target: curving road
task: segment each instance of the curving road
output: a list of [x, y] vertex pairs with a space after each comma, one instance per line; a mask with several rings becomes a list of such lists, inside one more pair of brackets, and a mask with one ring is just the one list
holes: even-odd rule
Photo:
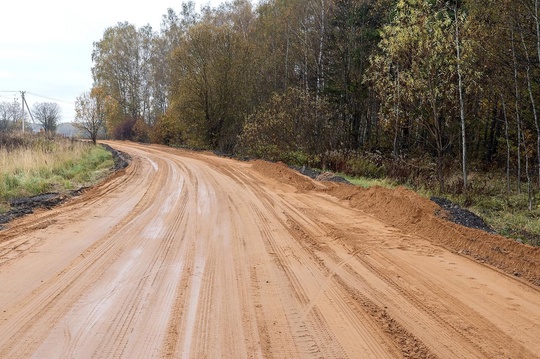
[[153, 146], [111, 142], [112, 146], [133, 156], [132, 166], [67, 204], [20, 219], [0, 234], [0, 358], [401, 358], [540, 358], [540, 293], [538, 288], [470, 259], [451, 252], [411, 232], [405, 232], [324, 192], [325, 183], [313, 183], [317, 191], [302, 188], [289, 181], [286, 173], [269, 177], [250, 163]]

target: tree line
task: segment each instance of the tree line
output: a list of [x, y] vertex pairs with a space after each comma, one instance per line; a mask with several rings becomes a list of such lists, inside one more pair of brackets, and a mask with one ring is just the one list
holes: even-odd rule
[[[94, 86], [88, 96], [97, 103], [110, 137], [210, 149], [332, 169], [376, 175], [381, 167], [392, 176], [405, 179], [413, 175], [436, 184], [440, 191], [464, 192], [475, 171], [490, 169], [505, 173], [509, 192], [527, 189], [531, 206], [535, 189], [540, 189], [540, 0], [264, 0], [255, 5], [247, 0], [234, 0], [215, 8], [205, 7], [197, 12], [192, 2], [183, 3], [179, 12], [169, 9], [163, 16], [160, 30], [121, 23], [106, 29], [101, 40], [95, 42], [92, 55]], [[458, 182], [448, 180], [455, 173], [459, 174]]]
[[9, 133], [18, 129], [22, 130], [28, 122], [30, 117], [33, 123], [38, 123], [45, 134], [51, 138], [55, 136], [58, 125], [61, 119], [61, 108], [57, 103], [51, 102], [39, 102], [33, 104], [31, 115], [27, 112], [24, 111], [22, 104], [18, 101], [14, 101], [10, 102], [6, 101], [0, 101], [0, 133]]

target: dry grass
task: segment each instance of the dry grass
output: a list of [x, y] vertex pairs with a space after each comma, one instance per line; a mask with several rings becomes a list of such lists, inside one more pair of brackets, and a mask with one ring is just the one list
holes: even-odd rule
[[4, 202], [3, 208], [6, 202], [13, 198], [34, 195], [51, 191], [56, 191], [60, 192], [73, 189], [90, 184], [99, 178], [108, 174], [113, 164], [111, 155], [101, 147], [94, 146], [89, 143], [60, 139], [49, 140], [43, 137], [31, 136], [26, 136], [21, 140], [20, 136], [13, 141], [8, 141], [4, 137], [0, 143], [0, 204]]

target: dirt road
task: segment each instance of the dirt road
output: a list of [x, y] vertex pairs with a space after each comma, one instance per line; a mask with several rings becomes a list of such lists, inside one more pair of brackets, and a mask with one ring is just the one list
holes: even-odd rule
[[[437, 207], [405, 190], [360, 190], [341, 185], [312, 181], [278, 165], [261, 162], [239, 162], [210, 155], [127, 143], [110, 143], [114, 147], [132, 155], [132, 165], [99, 186], [64, 205], [17, 220], [0, 233], [0, 358], [471, 358], [540, 358], [540, 293], [535, 283], [538, 252], [522, 245], [523, 254], [513, 256], [503, 245], [504, 239], [458, 228], [434, 216]], [[501, 263], [494, 254], [479, 255], [484, 244], [511, 259]], [[463, 251], [452, 247], [467, 242]]]

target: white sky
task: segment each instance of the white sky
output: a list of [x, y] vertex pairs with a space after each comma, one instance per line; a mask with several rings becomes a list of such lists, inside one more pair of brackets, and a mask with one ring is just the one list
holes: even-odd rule
[[[62, 108], [62, 122], [72, 121], [74, 116], [74, 104], [77, 96], [92, 87], [91, 66], [91, 55], [94, 42], [101, 40], [105, 29], [120, 22], [127, 21], [139, 27], [150, 24], [155, 30], [159, 30], [162, 17], [170, 7], [178, 13], [181, 8], [182, 0], [149, 0], [145, 1], [121, 0], [94, 0], [90, 1], [58, 0], [29, 0], [22, 2], [9, 0], [0, 2], [0, 101], [20, 100], [20, 91], [27, 91], [26, 98], [30, 106], [36, 102], [57, 102]], [[204, 5], [216, 7], [225, 0], [194, 0], [197, 11]]]

